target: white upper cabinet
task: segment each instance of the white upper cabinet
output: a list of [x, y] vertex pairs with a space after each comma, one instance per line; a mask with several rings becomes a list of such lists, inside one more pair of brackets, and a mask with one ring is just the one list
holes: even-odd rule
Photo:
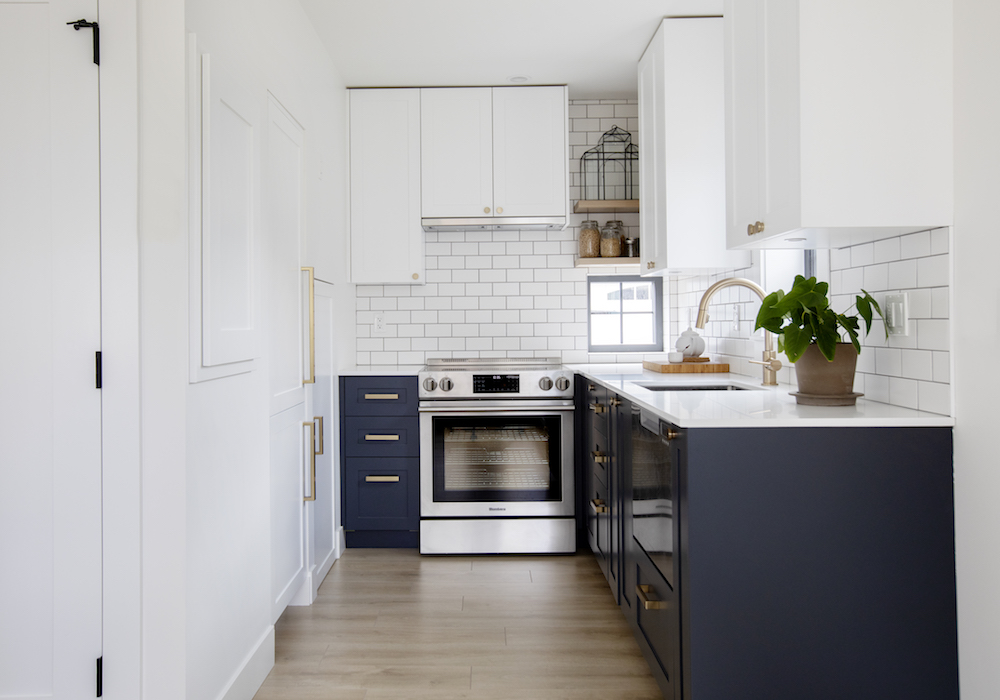
[[491, 215], [493, 210], [493, 163], [492, 88], [426, 88], [421, 90], [421, 147], [422, 217], [473, 217]]
[[729, 248], [837, 247], [952, 224], [952, 73], [951, 2], [892, 0], [727, 0], [725, 7], [727, 190], [727, 231]]
[[494, 202], [496, 215], [513, 217], [564, 216], [568, 213], [567, 175], [568, 105], [566, 86], [550, 87], [509, 87], [493, 88], [493, 126]]
[[362, 89], [350, 91], [350, 201], [352, 282], [356, 284], [424, 284], [424, 236], [420, 221], [420, 89], [408, 89]]
[[554, 87], [426, 88], [421, 90], [421, 151], [422, 216], [427, 219], [447, 219], [527, 217], [564, 217], [568, 214], [567, 93], [565, 86]]
[[642, 261], [640, 271], [645, 274], [687, 269], [739, 268], [749, 265], [749, 252], [726, 250], [726, 219], [723, 38], [722, 17], [665, 18], [638, 65], [639, 110], [640, 232]]

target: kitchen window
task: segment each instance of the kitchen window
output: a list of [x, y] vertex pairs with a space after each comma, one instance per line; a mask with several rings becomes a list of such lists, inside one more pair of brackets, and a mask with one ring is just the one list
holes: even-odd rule
[[663, 306], [662, 277], [618, 276], [588, 276], [588, 351], [593, 352], [663, 352]]

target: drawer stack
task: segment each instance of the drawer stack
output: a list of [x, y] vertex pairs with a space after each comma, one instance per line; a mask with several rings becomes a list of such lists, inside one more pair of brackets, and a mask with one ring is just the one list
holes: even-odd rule
[[418, 386], [416, 377], [349, 376], [341, 378], [343, 493], [343, 513], [348, 547], [417, 547], [419, 522], [419, 463]]

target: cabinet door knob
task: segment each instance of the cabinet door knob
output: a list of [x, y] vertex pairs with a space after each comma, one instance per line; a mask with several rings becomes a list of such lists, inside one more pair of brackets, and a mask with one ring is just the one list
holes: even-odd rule
[[594, 512], [598, 514], [607, 513], [609, 510], [608, 506], [604, 504], [603, 499], [591, 499], [590, 505]]
[[503, 208], [501, 207], [497, 207], [496, 209], [496, 213], [501, 214], [503, 213]]
[[647, 269], [653, 269], [655, 266], [655, 262], [653, 261], [648, 261], [647, 264]]
[[490, 207], [484, 207], [484, 213], [490, 213]]
[[592, 451], [592, 457], [595, 463], [601, 464], [605, 464], [609, 462], [609, 457], [599, 451]]
[[752, 235], [763, 232], [765, 227], [764, 223], [760, 221], [756, 221], [755, 223], [749, 224], [748, 223], [747, 232], [748, 235]]

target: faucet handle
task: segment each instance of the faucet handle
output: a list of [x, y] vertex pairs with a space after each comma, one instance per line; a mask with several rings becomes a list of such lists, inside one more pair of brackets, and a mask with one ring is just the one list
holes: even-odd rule
[[781, 369], [783, 365], [779, 360], [775, 359], [760, 361], [748, 360], [749, 363], [762, 365], [766, 367], [771, 370], [776, 372]]

